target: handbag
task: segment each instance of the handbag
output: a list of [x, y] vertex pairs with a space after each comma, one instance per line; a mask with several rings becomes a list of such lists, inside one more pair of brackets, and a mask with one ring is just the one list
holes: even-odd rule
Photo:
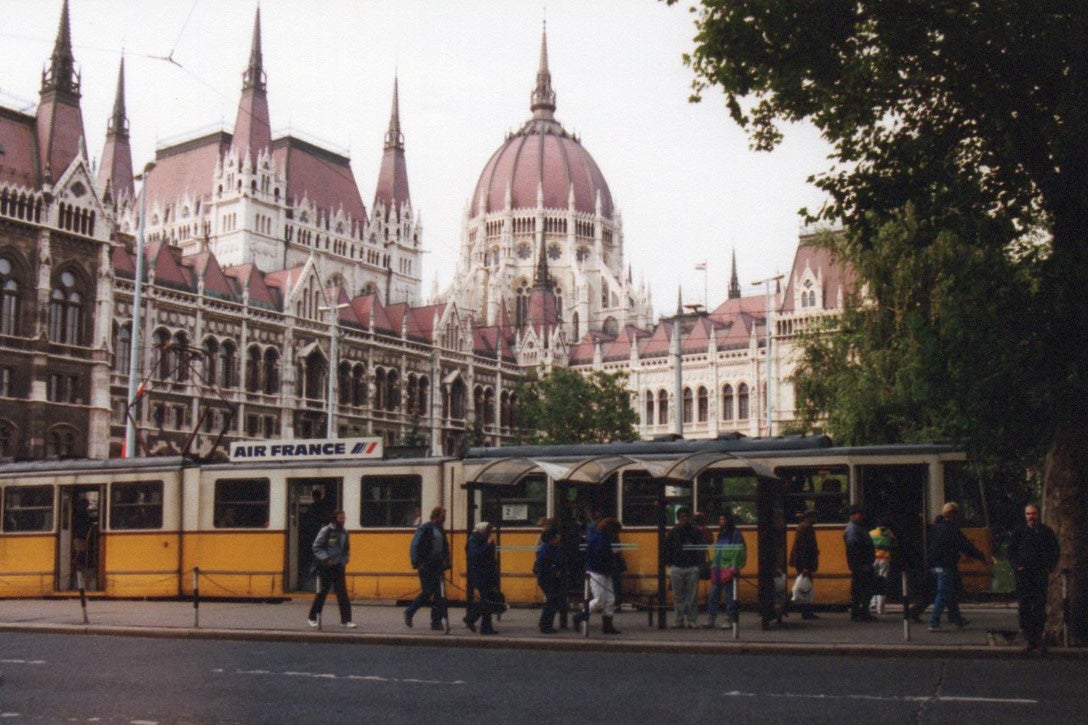
[[814, 602], [813, 584], [811, 578], [803, 574], [799, 574], [796, 578], [792, 590], [792, 598], [795, 603], [805, 604]]

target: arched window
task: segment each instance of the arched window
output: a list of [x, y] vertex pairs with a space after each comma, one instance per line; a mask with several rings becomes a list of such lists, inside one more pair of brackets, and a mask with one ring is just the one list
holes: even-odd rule
[[494, 391], [490, 388], [485, 390], [484, 397], [483, 420], [485, 425], [493, 425], [495, 421], [495, 416]]
[[337, 387], [337, 400], [339, 405], [347, 405], [351, 404], [351, 390], [352, 376], [351, 365], [349, 361], [344, 361], [339, 364], [338, 368]]
[[429, 379], [425, 375], [419, 378], [416, 403], [416, 412], [421, 416], [426, 416], [428, 413], [429, 399]]
[[178, 332], [174, 335], [171, 348], [171, 360], [174, 372], [176, 382], [187, 382], [189, 379], [189, 372], [188, 339], [186, 334]]
[[209, 384], [215, 384], [218, 382], [217, 377], [217, 369], [219, 361], [219, 346], [217, 341], [213, 338], [209, 338], [205, 340], [203, 347], [205, 353], [206, 367], [206, 379]]
[[722, 386], [721, 401], [721, 419], [725, 421], [730, 421], [734, 419], [734, 392], [733, 387], [729, 384]]
[[11, 261], [4, 257], [0, 257], [0, 334], [9, 335], [19, 335], [19, 286], [18, 281], [15, 277]]
[[328, 371], [328, 366], [324, 357], [318, 350], [314, 350], [303, 362], [303, 397], [312, 400], [322, 399], [325, 394], [325, 377]]
[[654, 394], [650, 391], [646, 391], [645, 396], [645, 410], [644, 425], [654, 425]]
[[579, 314], [576, 312], [572, 314], [572, 340], [577, 341], [580, 337], [580, 321]]
[[247, 392], [257, 392], [261, 390], [261, 385], [260, 374], [262, 366], [262, 354], [260, 348], [255, 345], [251, 345], [247, 350], [246, 354], [245, 373], [245, 388]]
[[225, 341], [222, 345], [219, 351], [219, 362], [217, 366], [219, 375], [219, 385], [224, 389], [228, 389], [234, 387], [237, 381], [236, 372], [236, 349], [235, 344], [229, 341]]
[[511, 415], [510, 398], [508, 393], [504, 391], [500, 397], [500, 427], [507, 428], [511, 427]]
[[668, 393], [663, 389], [658, 391], [658, 425], [667, 425], [669, 421], [668, 406]]
[[350, 398], [351, 404], [355, 406], [362, 406], [366, 404], [367, 398], [366, 368], [361, 364], [357, 364], [352, 370]]
[[117, 328], [114, 344], [114, 362], [113, 369], [117, 372], [128, 372], [131, 353], [131, 323], [125, 323]]
[[747, 383], [739, 383], [737, 390], [738, 419], [745, 420], [749, 418], [749, 389]]
[[52, 342], [73, 345], [81, 344], [82, 336], [83, 298], [78, 288], [75, 274], [70, 271], [63, 271], [55, 282], [51, 294], [49, 320], [49, 338]]
[[268, 395], [274, 395], [278, 393], [280, 384], [278, 368], [279, 368], [279, 359], [278, 352], [273, 348], [268, 348], [264, 353], [263, 357], [262, 388], [264, 393]]
[[528, 286], [526, 282], [522, 282], [517, 291], [516, 296], [516, 306], [515, 323], [518, 328], [524, 327], [528, 320], [530, 293]]
[[168, 331], [161, 329], [155, 331], [153, 338], [153, 354], [158, 361], [156, 376], [159, 380], [164, 381], [170, 379], [172, 371], [170, 351], [168, 349], [170, 342], [170, 336]]
[[682, 413], [683, 417], [682, 419], [685, 424], [693, 423], [693, 394], [691, 388], [685, 387], [683, 391]]
[[12, 458], [15, 454], [16, 431], [14, 425], [8, 421], [0, 421], [0, 458]]
[[456, 420], [464, 420], [466, 412], [466, 389], [464, 383], [461, 379], [457, 379], [451, 384], [450, 391], [449, 418]]
[[75, 429], [67, 425], [56, 425], [47, 431], [45, 457], [71, 457], [77, 455], [77, 435]]
[[704, 423], [708, 421], [709, 401], [708, 391], [704, 386], [699, 386], [697, 393], [697, 421]]
[[386, 380], [387, 392], [385, 401], [386, 405], [385, 410], [394, 411], [400, 406], [400, 382], [399, 373], [395, 370], [389, 370], [386, 376]]

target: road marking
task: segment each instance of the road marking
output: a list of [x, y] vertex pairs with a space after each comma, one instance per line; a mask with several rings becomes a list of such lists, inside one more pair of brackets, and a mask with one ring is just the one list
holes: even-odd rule
[[5, 664], [19, 664], [38, 665], [42, 665], [46, 664], [46, 660], [36, 660], [14, 659], [0, 659], [0, 663]]
[[1035, 699], [1019, 698], [997, 698], [941, 695], [929, 696], [889, 696], [854, 694], [833, 695], [829, 694], [781, 693], [762, 693], [731, 691], [723, 694], [728, 697], [764, 697], [806, 699], [888, 701], [911, 702], [953, 702], [1016, 705], [1038, 705], [1039, 701]]
[[[298, 677], [318, 679], [352, 681], [350, 680], [398, 684], [406, 683], [413, 684], [446, 685], [466, 685], [468, 681], [460, 680], [441, 680], [414, 678], [404, 678], [375, 675], [341, 674], [300, 671], [285, 671], [279, 672], [263, 669], [254, 669], [252, 670], [235, 670], [233, 674], [244, 675], [283, 677]], [[214, 669], [213, 672], [217, 674], [226, 674], [224, 669]]]

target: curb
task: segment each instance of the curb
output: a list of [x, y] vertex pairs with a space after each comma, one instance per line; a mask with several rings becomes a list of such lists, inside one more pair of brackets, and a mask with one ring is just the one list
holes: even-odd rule
[[[426, 647], [445, 646], [479, 649], [521, 649], [568, 652], [598, 652], [602, 651], [647, 654], [730, 655], [779, 655], [980, 659], [1039, 659], [1024, 654], [1016, 647], [968, 645], [877, 645], [837, 643], [699, 642], [668, 641], [654, 642], [590, 638], [541, 639], [500, 635], [488, 638], [460, 635], [421, 635], [370, 633], [357, 631], [341, 632], [244, 629], [222, 629], [44, 624], [0, 624], [0, 632], [46, 634], [137, 637], [159, 639], [218, 640]], [[1046, 659], [1088, 660], [1088, 649], [1072, 648], [1050, 648]]]

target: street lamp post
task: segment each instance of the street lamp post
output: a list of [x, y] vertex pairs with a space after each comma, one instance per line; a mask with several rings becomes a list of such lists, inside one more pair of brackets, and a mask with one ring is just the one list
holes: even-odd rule
[[135, 422], [142, 339], [142, 292], [146, 219], [147, 190], [148, 178], [155, 165], [153, 161], [146, 164], [142, 173], [136, 178], [142, 180], [140, 199], [140, 214], [136, 244], [136, 257], [134, 277], [134, 287], [132, 317], [132, 327], [130, 341], [124, 458], [136, 457], [136, 427]]
[[765, 349], [766, 363], [765, 367], [766, 383], [765, 390], [766, 406], [766, 434], [769, 438], [772, 434], [773, 395], [772, 338], [772, 316], [773, 312], [771, 287], [773, 282], [783, 279], [785, 275], [779, 275], [766, 278], [753, 282], [753, 286], [764, 286], [766, 303], [765, 308], [765, 322], [766, 340]]
[[326, 306], [318, 309], [330, 312], [330, 346], [328, 378], [327, 382], [326, 433], [327, 438], [334, 438], [335, 412], [337, 400], [339, 359], [339, 327], [338, 322], [339, 310], [350, 305], [346, 303], [333, 303], [328, 296], [327, 288], [325, 292]]

